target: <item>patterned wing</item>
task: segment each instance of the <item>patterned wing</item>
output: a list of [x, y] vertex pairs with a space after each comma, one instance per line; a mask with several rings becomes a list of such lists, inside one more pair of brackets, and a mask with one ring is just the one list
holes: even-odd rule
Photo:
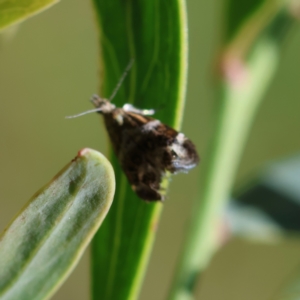
[[141, 198], [148, 201], [163, 200], [161, 182], [166, 172], [176, 173], [182, 171], [187, 171], [196, 165], [199, 160], [197, 153], [193, 144], [182, 134], [156, 120], [147, 117], [147, 122], [138, 126], [128, 127], [122, 131], [122, 141], [121, 148], [119, 152], [119, 159], [123, 169], [133, 189], [138, 195]]

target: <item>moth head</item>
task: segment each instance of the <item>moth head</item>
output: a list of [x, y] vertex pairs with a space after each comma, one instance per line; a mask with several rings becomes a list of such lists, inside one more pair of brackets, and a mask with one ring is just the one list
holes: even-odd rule
[[112, 112], [112, 111], [117, 107], [108, 100], [104, 98], [102, 98], [97, 95], [93, 95], [93, 96], [91, 99], [92, 102], [96, 108], [96, 111], [100, 112], [98, 113], [103, 113], [103, 114]]
[[91, 110], [86, 111], [75, 115], [65, 117], [68, 119], [72, 118], [76, 118], [84, 115], [96, 112], [105, 114], [110, 113], [117, 107], [114, 104], [110, 103], [110, 101], [104, 98], [102, 98], [97, 95], [93, 95], [93, 96], [91, 99], [96, 108]]

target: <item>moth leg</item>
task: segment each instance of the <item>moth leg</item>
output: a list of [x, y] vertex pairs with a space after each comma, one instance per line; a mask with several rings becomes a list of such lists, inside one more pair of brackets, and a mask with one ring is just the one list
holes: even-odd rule
[[130, 112], [146, 116], [152, 115], [156, 112], [152, 109], [139, 109], [130, 104], [125, 104], [124, 103], [123, 108], [125, 112]]

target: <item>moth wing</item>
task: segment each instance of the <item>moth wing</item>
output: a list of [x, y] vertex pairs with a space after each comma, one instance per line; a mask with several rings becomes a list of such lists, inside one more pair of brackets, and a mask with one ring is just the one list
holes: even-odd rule
[[161, 163], [166, 167], [164, 168], [172, 173], [182, 172], [186, 172], [191, 169], [195, 167], [199, 162], [199, 157], [195, 146], [185, 135], [166, 125], [157, 120], [154, 120], [141, 127], [144, 132], [144, 136], [147, 137], [147, 131], [148, 133], [148, 138], [151, 137], [150, 139], [153, 143], [157, 145], [157, 149], [156, 153], [161, 159]]
[[159, 201], [164, 199], [163, 195], [161, 193], [161, 189], [160, 185], [164, 172], [160, 165], [157, 155], [153, 153], [152, 144], [150, 141], [154, 137], [149, 133], [142, 133], [141, 127], [135, 127], [130, 129], [128, 128], [123, 133], [121, 149], [119, 153], [119, 160], [124, 171], [133, 189], [141, 199], [149, 201]]
[[184, 135], [154, 119], [143, 116], [143, 121], [142, 123], [140, 114], [137, 118], [139, 122], [139, 126], [127, 126], [122, 133], [122, 142], [119, 154], [119, 159], [123, 169], [133, 189], [138, 195], [141, 198], [148, 201], [163, 200], [161, 183], [166, 171], [173, 173], [189, 170], [197, 164], [199, 160], [195, 147]]

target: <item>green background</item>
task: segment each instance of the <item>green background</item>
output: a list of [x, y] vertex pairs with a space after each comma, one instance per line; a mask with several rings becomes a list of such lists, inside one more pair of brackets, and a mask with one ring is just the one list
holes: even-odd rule
[[[89, 147], [107, 153], [108, 140], [99, 116], [95, 114], [68, 121], [64, 117], [92, 108], [88, 100], [92, 94], [98, 91], [99, 82], [98, 71], [98, 41], [92, 6], [89, 1], [63, 0], [58, 4], [5, 33], [0, 42], [0, 141], [1, 145], [0, 192], [0, 230], [4, 227], [32, 195], [47, 182], [83, 147]], [[288, 37], [282, 60], [277, 74], [257, 115], [239, 170], [236, 186], [250, 179], [262, 165], [271, 160], [299, 152], [300, 106], [300, 31], [295, 30]], [[274, 288], [295, 265], [300, 262], [300, 242], [293, 241], [280, 245], [251, 245], [243, 241], [236, 240], [229, 243], [222, 252], [217, 255], [208, 271], [203, 277], [201, 294], [205, 300], [267, 299]], [[188, 90], [186, 111], [182, 131], [196, 143], [203, 162], [208, 155], [207, 146], [213, 132], [213, 117], [215, 112], [214, 87], [222, 14], [221, 1], [194, 1], [187, 1], [190, 41]], [[200, 166], [186, 175], [173, 176], [169, 196], [165, 203], [159, 231], [140, 299], [147, 300], [164, 300], [166, 295], [185, 230], [196, 186]], [[89, 299], [89, 260], [87, 252], [75, 271], [53, 299]]]

